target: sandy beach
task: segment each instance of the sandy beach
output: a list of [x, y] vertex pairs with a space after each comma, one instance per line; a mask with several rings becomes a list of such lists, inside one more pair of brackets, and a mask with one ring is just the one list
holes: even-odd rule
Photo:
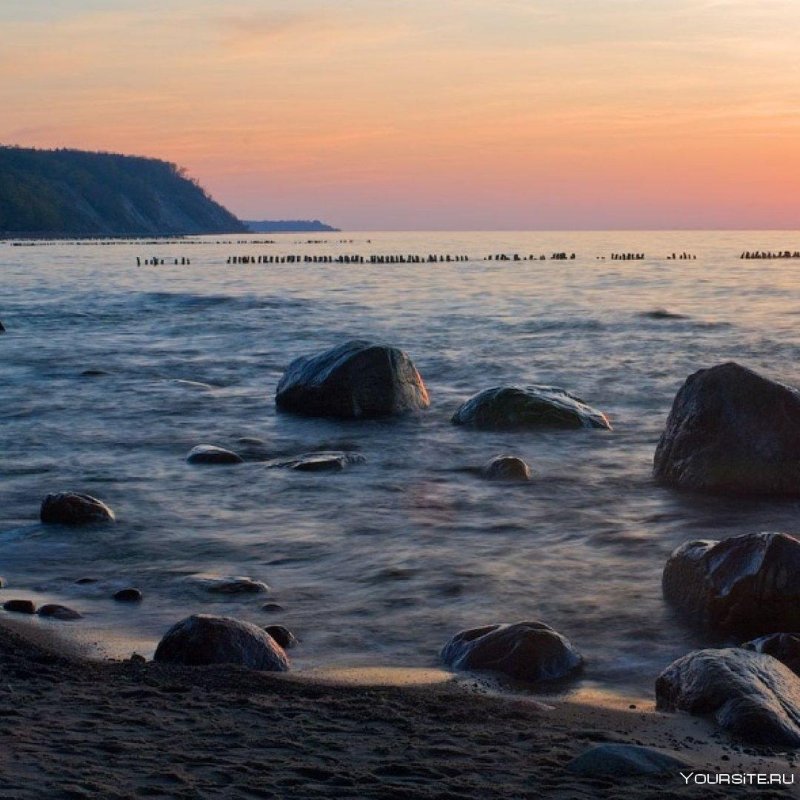
[[705, 771], [791, 773], [796, 758], [734, 745], [703, 720], [654, 712], [652, 702], [611, 695], [585, 695], [566, 699], [492, 696], [473, 679], [452, 680], [434, 670], [418, 672], [377, 671], [277, 676], [230, 667], [173, 668], [140, 660], [112, 661], [88, 658], [67, 642], [20, 622], [0, 621], [0, 713], [3, 718], [1, 798], [355, 798], [553, 798], [790, 797], [798, 795], [770, 788], [686, 785], [680, 775], [653, 777], [578, 777], [565, 768], [571, 759], [599, 742], [626, 742], [667, 749]]

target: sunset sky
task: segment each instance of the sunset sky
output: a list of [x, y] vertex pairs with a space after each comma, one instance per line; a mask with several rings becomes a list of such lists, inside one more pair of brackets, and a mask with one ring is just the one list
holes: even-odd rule
[[105, 150], [162, 157], [185, 166], [214, 197], [244, 218], [320, 218], [346, 229], [800, 228], [800, 1], [791, 0], [294, 0], [2, 0], [0, 7], [0, 143]]

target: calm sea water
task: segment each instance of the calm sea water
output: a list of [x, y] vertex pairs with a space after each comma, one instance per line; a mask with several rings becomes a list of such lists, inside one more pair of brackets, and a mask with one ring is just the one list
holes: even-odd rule
[[[607, 686], [647, 687], [669, 661], [702, 642], [674, 619], [661, 598], [660, 573], [669, 551], [688, 538], [716, 538], [765, 529], [799, 531], [800, 503], [783, 501], [733, 500], [682, 494], [652, 484], [652, 454], [676, 390], [691, 371], [730, 359], [800, 385], [800, 261], [740, 261], [742, 249], [800, 249], [800, 234], [776, 232], [610, 233], [419, 233], [288, 235], [271, 244], [256, 236], [236, 244], [198, 243], [14, 247], [0, 243], [0, 317], [9, 331], [0, 338], [0, 568], [9, 585], [1, 595], [69, 604], [86, 616], [77, 623], [38, 623], [88, 632], [115, 653], [150, 652], [167, 627], [190, 612], [212, 612], [290, 626], [303, 642], [292, 654], [296, 665], [433, 665], [446, 638], [464, 627], [531, 618], [544, 620], [571, 638], [587, 658], [586, 679]], [[429, 412], [392, 421], [344, 422], [305, 419], [275, 413], [274, 390], [285, 366], [295, 357], [328, 348], [354, 336], [401, 346], [412, 356], [432, 394]], [[615, 431], [481, 433], [451, 426], [448, 418], [463, 399], [493, 384], [533, 382], [561, 385], [609, 414]], [[242, 437], [262, 439], [266, 454], [283, 455], [323, 448], [358, 449], [368, 461], [341, 474], [303, 474], [265, 468], [262, 463], [198, 469], [184, 462], [190, 447], [203, 442], [240, 449]], [[67, 489], [89, 492], [111, 504], [120, 520], [114, 527], [72, 530], [39, 526], [38, 506], [45, 493]], [[227, 255], [431, 253], [469, 254], [469, 262], [407, 265], [225, 265]], [[487, 484], [468, 470], [506, 451], [526, 458], [537, 476], [530, 485]], [[268, 582], [271, 594], [229, 598], [210, 595], [189, 578], [196, 573], [249, 576]], [[575, 261], [486, 262], [488, 253], [543, 253], [576, 252]], [[143, 589], [146, 601], [133, 608], [110, 600], [113, 591], [131, 584]], [[135, 257], [191, 257], [191, 266], [135, 267]], [[645, 252], [644, 261], [596, 260], [613, 252]], [[656, 320], [645, 315], [662, 307], [685, 317]], [[696, 261], [666, 261], [668, 253], [696, 253]], [[279, 603], [284, 612], [262, 612], [264, 602]], [[81, 377], [85, 369], [105, 370], [104, 377]]]

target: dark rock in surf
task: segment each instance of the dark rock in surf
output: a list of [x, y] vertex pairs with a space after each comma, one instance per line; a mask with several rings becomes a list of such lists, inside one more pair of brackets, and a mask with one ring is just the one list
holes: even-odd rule
[[234, 464], [243, 463], [243, 459], [238, 454], [226, 449], [211, 445], [198, 445], [189, 452], [186, 459], [189, 464]]
[[282, 648], [287, 649], [295, 647], [299, 643], [298, 640], [290, 630], [284, 626], [275, 624], [263, 627], [264, 629]]
[[78, 612], [65, 606], [58, 604], [44, 604], [38, 610], [38, 615], [42, 617], [51, 618], [66, 621], [81, 619], [82, 615]]
[[270, 467], [291, 469], [298, 471], [312, 472], [327, 471], [341, 471], [349, 466], [366, 463], [366, 459], [362, 454], [350, 452], [327, 451], [303, 454], [287, 459], [278, 459], [269, 463]]
[[509, 624], [498, 624], [462, 631], [455, 635], [442, 649], [441, 656], [446, 664], [456, 670], [494, 671], [522, 681], [537, 682], [563, 679], [577, 672], [583, 664], [583, 657], [566, 638], [545, 624], [537, 621]]
[[790, 630], [800, 630], [800, 540], [783, 533], [760, 533], [742, 535], [719, 541], [691, 541], [680, 546], [669, 556], [663, 572], [662, 585], [665, 599], [684, 615], [697, 624], [724, 632], [753, 636]]
[[507, 386], [490, 388], [475, 395], [464, 403], [455, 413], [450, 421], [457, 425], [463, 425], [483, 430], [512, 430], [550, 428], [601, 428], [610, 430], [611, 426], [604, 414], [591, 407], [579, 398], [557, 387], [532, 385], [527, 387]]
[[46, 524], [80, 525], [111, 522], [115, 520], [114, 512], [102, 501], [89, 495], [70, 492], [64, 492], [53, 494], [48, 494], [44, 499], [41, 506], [40, 515], [41, 521]]
[[609, 776], [630, 777], [642, 775], [674, 775], [682, 769], [691, 769], [691, 765], [676, 754], [672, 752], [644, 746], [618, 743], [605, 743], [593, 747], [582, 753], [567, 764], [566, 770], [571, 773], [588, 777], [597, 776]]
[[139, 589], [131, 587], [117, 591], [113, 596], [113, 599], [118, 602], [133, 603], [137, 603], [143, 601], [143, 594]]
[[687, 318], [685, 315], [675, 312], [670, 311], [664, 308], [658, 308], [640, 314], [640, 316], [648, 319], [659, 320], [668, 320], [672, 319], [677, 320], [682, 320]]
[[781, 495], [800, 495], [800, 390], [768, 379], [735, 363], [726, 363], [690, 375], [677, 394], [655, 453], [653, 475], [658, 482], [681, 488], [719, 493]]
[[482, 468], [481, 472], [482, 476], [489, 480], [506, 481], [530, 481], [532, 474], [529, 465], [522, 459], [514, 456], [506, 455], [501, 455], [492, 459]]
[[5, 333], [6, 329], [3, 324], [1, 320], [0, 322], [0, 334]]
[[800, 675], [800, 633], [774, 633], [743, 643], [742, 648], [769, 655], [779, 660], [796, 674]]
[[358, 340], [353, 340], [319, 355], [298, 358], [288, 366], [277, 387], [276, 404], [280, 410], [311, 416], [346, 418], [371, 418], [388, 416], [427, 408], [430, 403], [427, 390], [421, 377], [408, 355], [399, 349]]
[[34, 603], [30, 600], [18, 599], [13, 599], [3, 603], [3, 607], [6, 611], [19, 613], [32, 614], [36, 613], [36, 608]]
[[231, 595], [238, 594], [250, 594], [265, 593], [269, 591], [269, 586], [265, 583], [246, 577], [233, 576], [227, 577], [208, 575], [191, 576], [193, 581], [210, 593]]
[[289, 663], [284, 651], [272, 636], [256, 625], [231, 618], [206, 615], [193, 615], [179, 622], [167, 631], [156, 649], [154, 661], [192, 666], [216, 664], [234, 664], [256, 670], [286, 672], [289, 668]]
[[79, 374], [83, 377], [101, 377], [109, 375], [107, 371], [100, 369], [86, 369]]
[[676, 660], [661, 673], [655, 683], [656, 709], [663, 711], [682, 711], [701, 716], [712, 716], [720, 726], [737, 739], [754, 744], [781, 747], [800, 747], [800, 679], [790, 669], [773, 657], [738, 648], [715, 650], [711, 649], [696, 651]]
[[285, 611], [284, 607], [279, 604], [275, 603], [267, 603], [262, 606], [262, 611], [269, 613], [279, 613]]

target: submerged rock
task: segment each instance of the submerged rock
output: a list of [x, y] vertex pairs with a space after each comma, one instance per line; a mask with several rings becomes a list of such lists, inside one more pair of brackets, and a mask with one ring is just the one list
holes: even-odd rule
[[6, 330], [1, 320], [0, 323], [0, 334], [4, 333]]
[[167, 631], [157, 647], [154, 657], [154, 661], [192, 666], [216, 664], [234, 664], [257, 670], [285, 672], [289, 669], [289, 663], [285, 653], [272, 636], [253, 624], [231, 618], [206, 615], [193, 615], [179, 622]]
[[127, 588], [117, 591], [113, 596], [113, 600], [120, 602], [137, 603], [143, 601], [143, 594], [139, 589], [131, 587], [132, 588]]
[[255, 580], [249, 577], [231, 576], [226, 577], [209, 575], [192, 575], [192, 580], [209, 592], [220, 594], [246, 594], [265, 593], [269, 591], [269, 587], [266, 583]]
[[366, 418], [388, 416], [427, 408], [430, 403], [427, 390], [421, 377], [408, 355], [398, 349], [365, 341], [353, 340], [316, 356], [301, 357], [292, 362], [286, 370], [277, 387], [276, 402], [279, 409], [310, 416], [349, 418]]
[[769, 655], [779, 660], [796, 674], [800, 675], [800, 633], [775, 633], [743, 643], [742, 648]]
[[700, 650], [679, 658], [664, 670], [655, 682], [656, 708], [663, 711], [684, 711], [694, 715], [711, 715], [723, 729], [738, 739], [755, 744], [782, 747], [800, 747], [800, 678], [774, 657], [737, 648], [717, 650]]
[[484, 430], [509, 430], [551, 428], [601, 428], [610, 430], [611, 426], [604, 414], [588, 405], [581, 399], [557, 387], [536, 385], [526, 387], [508, 386], [490, 388], [480, 392], [468, 400], [456, 411], [451, 420], [455, 425], [463, 425]]
[[530, 481], [532, 474], [529, 465], [523, 460], [515, 456], [507, 455], [500, 455], [492, 459], [482, 468], [481, 473], [484, 477], [490, 480], [511, 481]]
[[6, 611], [19, 613], [32, 614], [36, 613], [35, 605], [31, 600], [21, 599], [13, 599], [3, 603], [3, 607]]
[[269, 467], [286, 468], [294, 470], [315, 472], [322, 471], [341, 471], [352, 465], [366, 463], [366, 458], [361, 454], [352, 452], [324, 451], [303, 454], [285, 459], [278, 459], [270, 462]]
[[657, 308], [649, 311], [643, 312], [638, 316], [650, 319], [659, 320], [665, 320], [674, 319], [678, 320], [687, 319], [686, 315], [671, 311], [665, 308]]
[[694, 541], [683, 544], [670, 555], [663, 572], [662, 583], [665, 599], [683, 614], [702, 626], [744, 635], [755, 635], [800, 629], [800, 541], [784, 533], [759, 533], [742, 535], [719, 541]]
[[576, 672], [583, 665], [583, 658], [566, 638], [545, 624], [537, 621], [509, 624], [496, 624], [459, 632], [442, 648], [441, 655], [444, 662], [454, 670], [496, 671], [518, 680], [533, 682], [562, 679]]
[[625, 777], [641, 775], [674, 775], [681, 770], [692, 766], [675, 753], [654, 748], [620, 743], [605, 743], [593, 747], [579, 755], [567, 764], [566, 769], [571, 773], [588, 777], [605, 775]]
[[287, 649], [295, 647], [300, 642], [289, 629], [282, 625], [275, 624], [273, 625], [265, 626], [264, 629], [282, 648]]
[[654, 456], [654, 477], [660, 482], [682, 488], [721, 493], [748, 493], [774, 495], [800, 495], [800, 393], [797, 389], [768, 379], [735, 363], [726, 363], [691, 374], [677, 394]]
[[81, 619], [82, 615], [75, 610], [59, 604], [45, 604], [40, 607], [37, 612], [39, 616], [67, 621]]
[[243, 459], [236, 453], [226, 449], [211, 445], [198, 445], [191, 450], [187, 456], [186, 461], [191, 464], [232, 464], [243, 463]]
[[109, 375], [107, 371], [100, 369], [85, 369], [79, 374], [83, 377], [101, 377]]
[[102, 501], [89, 495], [70, 492], [48, 494], [44, 499], [41, 506], [40, 515], [41, 521], [46, 524], [79, 525], [96, 523], [113, 522], [115, 518], [114, 512]]

